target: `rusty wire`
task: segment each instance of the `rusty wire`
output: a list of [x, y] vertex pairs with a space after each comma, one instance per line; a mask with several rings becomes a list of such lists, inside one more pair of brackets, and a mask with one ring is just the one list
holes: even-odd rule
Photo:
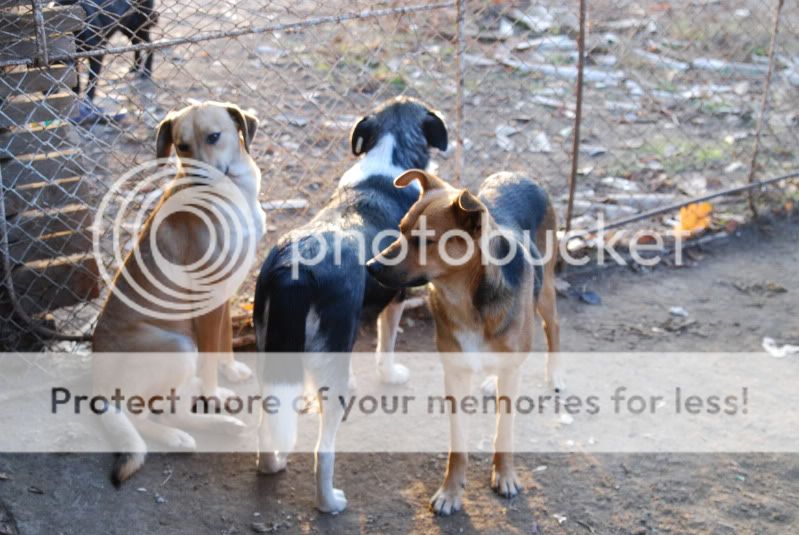
[[[225, 31], [203, 32], [187, 37], [168, 39], [161, 39], [147, 43], [80, 51], [68, 54], [56, 54], [48, 58], [48, 63], [65, 61], [107, 55], [113, 55], [139, 51], [154, 50], [188, 44], [195, 44], [207, 41], [276, 32], [294, 32], [320, 25], [357, 20], [363, 20], [388, 16], [418, 13], [453, 7], [455, 0], [433, 4], [377, 9], [370, 9], [338, 15], [313, 17], [302, 21], [255, 26]], [[34, 65], [36, 60], [29, 58], [15, 58], [0, 62], [0, 68], [11, 66]], [[40, 4], [40, 0], [31, 0], [36, 4]]]
[[[117, 98], [129, 108], [135, 117], [133, 121], [76, 127], [70, 137], [81, 139], [75, 148], [98, 162], [98, 166], [80, 175], [80, 179], [99, 187], [104, 186], [103, 180], [114, 176], [142, 158], [147, 158], [151, 149], [151, 135], [148, 130], [171, 108], [183, 104], [189, 98], [233, 94], [232, 98], [244, 99], [260, 115], [262, 122], [256, 156], [274, 176], [283, 173], [288, 177], [285, 182], [272, 182], [273, 177], [265, 173], [265, 191], [269, 199], [286, 200], [296, 197], [309, 198], [312, 206], [319, 199], [308, 193], [310, 185], [321, 189], [323, 194], [333, 186], [317, 177], [334, 169], [338, 171], [348, 165], [340, 127], [330, 127], [331, 123], [351, 122], [355, 115], [385, 97], [406, 93], [401, 78], [395, 88], [390, 74], [379, 79], [371, 73], [370, 61], [387, 64], [392, 55], [407, 63], [406, 69], [431, 84], [407, 85], [410, 94], [428, 99], [453, 119], [451, 126], [455, 157], [441, 164], [445, 167], [441, 176], [456, 177], [464, 187], [474, 187], [487, 173], [507, 169], [522, 169], [535, 173], [551, 193], [560, 214], [565, 212], [564, 225], [568, 231], [592, 227], [595, 219], [582, 217], [580, 201], [583, 190], [592, 188], [599, 177], [610, 176], [611, 171], [603, 169], [588, 177], [580, 166], [589, 168], [599, 160], [585, 151], [587, 146], [606, 135], [617, 146], [607, 149], [609, 153], [621, 145], [622, 136], [636, 129], [626, 127], [625, 119], [597, 115], [597, 109], [602, 109], [613, 96], [626, 91], [624, 83], [638, 80], [644, 87], [640, 107], [660, 107], [659, 113], [670, 119], [675, 133], [684, 127], [685, 117], [656, 98], [656, 82], [670, 82], [665, 72], [655, 70], [685, 64], [688, 72], [678, 89], [691, 89], [687, 85], [693, 83], [713, 84], [719, 77], [692, 69], [689, 57], [661, 65], [649, 65], [650, 72], [624, 63], [624, 79], [618, 82], [621, 90], [614, 92], [599, 88], [594, 75], [604, 68], [596, 63], [601, 54], [619, 56], [619, 65], [623, 64], [626, 44], [648, 31], [645, 20], [636, 26], [616, 31], [620, 41], [615, 49], [598, 53], [596, 49], [598, 31], [594, 31], [600, 23], [625, 21], [627, 15], [620, 12], [600, 13], [600, 2], [591, 3], [590, 19], [585, 0], [580, 0], [579, 33], [572, 22], [565, 31], [553, 23], [552, 29], [525, 29], [512, 12], [519, 11], [534, 13], [536, 8], [569, 11], [570, 18], [577, 14], [577, 5], [564, 7], [555, 2], [544, 2], [545, 7], [523, 2], [498, 3], [491, 0], [455, 0], [419, 5], [420, 0], [412, 5], [398, 6], [384, 1], [379, 5], [392, 7], [379, 8], [363, 3], [353, 6], [342, 4], [342, 12], [324, 11], [330, 4], [319, 2], [311, 8], [321, 10], [301, 13], [291, 9], [279, 14], [300, 17], [283, 23], [269, 17], [270, 13], [254, 14], [253, 8], [228, 6], [232, 10], [241, 9], [236, 27], [231, 28], [221, 23], [222, 18], [203, 24], [184, 23], [182, 19], [188, 5], [184, 0], [174, 0], [172, 7], [176, 16], [171, 22], [165, 16], [160, 23], [160, 37], [151, 42], [121, 46], [113, 43], [96, 50], [84, 50], [67, 54], [57, 49], [53, 38], [49, 47], [38, 37], [44, 30], [40, 0], [30, 0], [34, 10], [39, 6], [39, 15], [36, 24], [37, 49], [28, 57], [14, 58], [0, 62], [0, 67], [54, 65], [61, 62], [106, 55], [113, 61], [128, 52], [173, 49], [163, 53], [169, 58], [162, 63], [160, 75], [144, 88], [112, 78], [104, 79], [106, 103]], [[609, 217], [612, 223], [604, 228], [614, 228], [650, 218], [700, 200], [750, 191], [797, 175], [789, 174], [758, 182], [754, 178], [760, 143], [769, 146], [768, 134], [770, 126], [764, 117], [780, 111], [778, 96], [783, 80], [779, 66], [774, 67], [774, 81], [771, 85], [772, 64], [781, 57], [774, 50], [777, 44], [776, 20], [769, 50], [769, 69], [758, 121], [755, 152], [753, 156], [748, 186], [727, 188], [723, 183], [717, 186], [718, 190], [707, 195], [688, 195], [687, 200], [665, 205], [654, 210], [639, 207], [640, 212], [629, 217]], [[404, 45], [406, 33], [413, 36], [411, 54], [406, 54], [407, 48], [391, 47], [391, 51], [369, 51], [365, 54], [330, 58], [324, 43], [334, 44], [354, 29], [380, 34], [379, 42], [390, 43], [394, 40]], [[281, 232], [305, 219], [316, 207], [310, 206], [307, 210], [277, 212], [271, 220], [280, 225]], [[21, 261], [13, 252], [23, 250], [28, 245], [12, 237], [10, 255], [6, 228], [0, 228], [6, 238], [0, 245], [3, 262], [15, 266]], [[513, 127], [524, 123], [513, 134], [516, 146], [509, 150], [498, 146], [494, 136], [496, 127], [501, 124]], [[531, 136], [539, 131], [552, 140], [550, 151], [528, 151], [521, 139]], [[32, 328], [41, 338], [79, 340], [87, 340], [87, 335], [59, 335], [37, 323], [31, 323]], [[35, 300], [20, 286], [15, 294], [11, 287], [12, 304], [24, 312], [31, 309], [27, 300]], [[620, 157], [617, 167], [619, 176], [631, 178], [643, 165], [641, 161], [622, 162]], [[43, 122], [26, 117], [14, 124], [17, 132], [30, 134], [29, 130], [43, 127], [30, 124]], [[70, 87], [64, 80], [53, 80], [53, 89], [43, 97], [64, 95]], [[71, 320], [57, 325], [63, 329], [78, 333], [90, 330], [91, 324], [74, 324]], [[268, 54], [257, 50], [262, 46], [271, 47], [276, 57], [287, 57], [286, 63], [270, 65]], [[765, 161], [768, 153], [764, 149], [760, 155], [760, 172], [767, 176], [778, 174], [773, 165], [766, 170]], [[791, 12], [787, 10], [782, 15], [785, 19], [781, 39], [789, 40]], [[536, 42], [528, 56], [515, 47], [519, 41]], [[396, 21], [396, 34], [378, 33], [384, 29], [384, 20]], [[213, 72], [193, 71], [185, 65], [190, 63], [199, 67], [214, 65]], [[559, 46], [565, 44], [573, 48], [556, 48], [556, 52], [540, 52], [534, 47]], [[278, 80], [282, 85], [283, 92], [274, 92], [275, 87], [263, 83], [271, 79]], [[0, 77], [0, 88], [15, 97], [14, 89]], [[316, 61], [328, 62], [322, 75], [314, 70]], [[69, 113], [54, 107], [51, 114], [63, 120]], [[360, 77], [375, 85], [366, 90], [359, 89]], [[14, 157], [11, 150], [0, 146], [0, 157]], [[33, 244], [40, 246], [38, 233], [25, 236]], [[511, 38], [503, 37], [500, 30], [507, 32], [508, 20], [512, 20]], [[93, 301], [86, 301], [86, 309], [95, 310], [100, 305]], [[6, 267], [1, 283], [8, 285], [11, 281]], [[55, 66], [44, 75], [55, 77], [59, 67]], [[15, 221], [9, 220], [5, 225], [11, 225], [11, 232], [18, 232]], [[307, 55], [294, 49], [293, 45], [310, 49]], [[46, 150], [56, 150], [55, 144], [46, 139]], [[5, 181], [12, 192], [18, 184], [7, 184], [13, 177], [6, 176]], [[319, 102], [314, 95], [305, 97], [303, 91], [321, 94]], [[667, 51], [659, 55], [663, 62], [669, 62]], [[18, 199], [9, 203], [15, 209], [21, 203]], [[248, 40], [245, 36], [262, 34], [260, 38]], [[787, 146], [791, 133], [783, 133], [786, 137], [783, 144]], [[779, 9], [783, 4], [779, 1], [776, 19], [782, 18]], [[765, 76], [765, 72], [748, 78], [752, 80]], [[374, 31], [365, 21], [370, 21], [379, 32]], [[738, 156], [743, 162], [748, 155], [748, 143], [745, 156]], [[405, 15], [394, 19], [383, 19], [393, 15]], [[223, 73], [227, 78], [207, 76]], [[568, 172], [568, 184], [564, 184], [563, 176]], [[329, 42], [319, 38], [319, 34], [329, 37]], [[40, 106], [50, 106], [45, 97]], [[21, 298], [28, 309], [18, 306]], [[772, 97], [771, 103], [766, 101], [770, 89]], [[5, 109], [0, 101], [0, 118]], [[347, 56], [350, 51], [345, 49], [340, 55]], [[306, 114], [298, 119], [292, 113]], [[576, 79], [565, 75], [576, 72]], [[161, 2], [162, 7], [169, 8], [168, 2]], [[608, 205], [595, 204], [592, 209]], [[36, 180], [52, 178], [43, 175]], [[741, 179], [746, 171], [741, 166]], [[718, 173], [718, 181], [726, 179]], [[708, 177], [715, 172], [708, 168]], [[198, 15], [200, 19], [212, 13]], [[342, 23], [340, 30], [333, 27]], [[618, 67], [607, 67], [606, 72]], [[402, 76], [409, 73], [400, 69]], [[688, 121], [693, 110], [688, 110]], [[526, 105], [522, 109], [514, 104]], [[565, 189], [568, 196], [562, 196]]]

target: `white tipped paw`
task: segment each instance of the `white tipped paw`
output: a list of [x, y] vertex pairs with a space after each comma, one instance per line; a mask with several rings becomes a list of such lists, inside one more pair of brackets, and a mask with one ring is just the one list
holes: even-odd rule
[[193, 399], [193, 411], [204, 414], [223, 412], [226, 400], [235, 396], [235, 393], [229, 389], [221, 387], [217, 387], [216, 389], [208, 393], [197, 396]]
[[215, 391], [211, 395], [218, 398], [223, 402], [227, 400], [236, 396], [235, 392], [230, 389], [222, 387], [217, 387]]
[[180, 451], [195, 451], [197, 447], [195, 439], [187, 433], [178, 429], [171, 429], [164, 438], [164, 442], [169, 448]]
[[560, 393], [566, 391], [566, 383], [561, 374], [556, 372], [548, 376], [548, 384], [549, 388], [553, 389], [556, 393]]
[[519, 494], [522, 490], [522, 487], [514, 470], [503, 472], [494, 471], [492, 474], [491, 488], [499, 495], [506, 498], [512, 498]]
[[335, 515], [343, 511], [347, 506], [347, 500], [343, 491], [342, 490], [333, 488], [331, 493], [326, 493], [323, 495], [317, 497], [317, 502], [316, 507], [321, 512]]
[[431, 508], [436, 515], [447, 516], [461, 510], [462, 506], [463, 488], [459, 487], [449, 488], [442, 486], [433, 496], [430, 501]]
[[493, 375], [490, 375], [482, 382], [480, 387], [481, 391], [484, 396], [492, 397], [496, 397], [497, 387], [497, 377]]
[[252, 377], [253, 373], [251, 369], [244, 363], [235, 360], [230, 362], [226, 362], [221, 364], [222, 371], [227, 380], [234, 383], [237, 383], [245, 381]]
[[239, 419], [231, 416], [221, 415], [220, 414], [218, 422], [218, 428], [214, 431], [227, 434], [238, 434], [243, 432], [247, 427], [245, 423]]
[[265, 452], [260, 452], [257, 463], [257, 469], [261, 474], [270, 475], [286, 470], [288, 457], [285, 453]]
[[410, 374], [409, 370], [406, 366], [399, 364], [393, 364], [391, 367], [378, 369], [381, 381], [385, 384], [403, 384], [407, 382]]

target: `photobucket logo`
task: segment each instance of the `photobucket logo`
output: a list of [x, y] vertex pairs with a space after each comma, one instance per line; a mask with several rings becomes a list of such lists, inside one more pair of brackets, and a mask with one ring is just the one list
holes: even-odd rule
[[[232, 180], [214, 167], [196, 160], [181, 158], [181, 176], [175, 178], [175, 169], [166, 158], [147, 162], [132, 169], [117, 180], [101, 200], [92, 225], [93, 247], [101, 276], [116, 297], [138, 312], [153, 318], [174, 321], [194, 318], [212, 311], [229, 300], [247, 276], [255, 258], [261, 223], [250, 208], [251, 204]], [[108, 266], [102, 259], [110, 247], [112, 262]], [[159, 186], [169, 182], [169, 190], [157, 195]], [[129, 239], [132, 233], [136, 241], [131, 250]]]
[[[420, 216], [412, 229], [405, 234], [396, 229], [383, 230], [372, 238], [368, 245], [366, 234], [351, 231], [344, 238], [341, 233], [329, 232], [307, 236], [304, 240], [292, 242], [291, 255], [292, 276], [296, 279], [302, 266], [315, 266], [325, 261], [341, 267], [343, 255], [357, 254], [361, 265], [371, 258], [379, 257], [380, 263], [386, 266], [398, 266], [408, 261], [419, 267], [429, 266], [432, 258], [438, 264], [456, 267], [466, 264], [479, 253], [482, 265], [503, 266], [515, 260], [520, 253], [532, 265], [547, 265], [556, 255], [568, 265], [582, 266], [592, 262], [601, 266], [612, 264], [626, 266], [632, 264], [651, 267], [661, 262], [668, 251], [667, 243], [673, 243], [674, 265], [682, 265], [683, 234], [676, 233], [665, 235], [652, 230], [622, 230], [611, 233], [604, 231], [605, 221], [600, 212], [597, 226], [593, 231], [574, 230], [560, 236], [554, 231], [533, 234], [528, 230], [515, 230], [493, 224], [484, 215], [481, 225], [482, 231], [478, 237], [458, 227], [441, 231], [430, 227], [425, 216]], [[569, 244], [576, 238], [591, 245], [578, 253]]]

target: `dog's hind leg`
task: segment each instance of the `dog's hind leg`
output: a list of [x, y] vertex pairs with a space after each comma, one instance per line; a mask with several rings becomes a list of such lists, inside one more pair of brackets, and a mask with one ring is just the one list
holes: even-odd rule
[[408, 367], [395, 362], [395, 345], [400, 322], [404, 307], [404, 300], [400, 297], [388, 304], [378, 317], [377, 322], [377, 337], [376, 360], [378, 373], [382, 382], [389, 384], [401, 384], [407, 382], [409, 375]]
[[87, 89], [86, 93], [89, 101], [93, 101], [96, 93], [96, 88], [103, 63], [103, 56], [93, 56], [89, 58], [88, 65], [88, 72]]
[[[141, 78], [146, 79], [150, 79], [152, 74], [153, 50], [138, 50], [134, 51], [134, 64], [129, 71], [133, 73], [138, 73]], [[132, 44], [137, 45], [148, 43], [150, 42], [150, 34], [149, 29], [137, 29], [130, 37]]]
[[178, 400], [175, 405], [175, 412], [163, 415], [166, 421], [184, 429], [236, 434], [247, 428], [240, 419], [228, 415], [214, 414], [206, 414], [202, 412], [192, 412], [195, 407], [205, 403], [207, 409], [211, 404], [223, 406], [225, 400], [210, 400], [202, 397], [200, 380], [194, 376], [177, 394]]
[[316, 496], [316, 506], [321, 512], [336, 514], [344, 510], [347, 505], [347, 500], [343, 491], [333, 487], [335, 456], [335, 443], [336, 435], [344, 414], [344, 407], [341, 401], [347, 394], [350, 355], [326, 355], [323, 359], [336, 359], [319, 366], [309, 366], [310, 379], [317, 391], [327, 388], [324, 392], [326, 400], [320, 400], [321, 409], [319, 434], [315, 454]]
[[143, 438], [159, 442], [176, 451], [195, 451], [197, 446], [196, 442], [192, 436], [181, 430], [149, 419], [143, 416], [131, 419], [134, 426]]
[[555, 268], [558, 262], [558, 255], [559, 245], [557, 235], [557, 217], [552, 205], [548, 204], [544, 219], [536, 234], [536, 245], [546, 260], [541, 290], [536, 303], [536, 311], [542, 317], [544, 330], [547, 340], [546, 378], [549, 386], [559, 392], [565, 390], [566, 385], [561, 374], [559, 362], [560, 341], [559, 322], [557, 310], [557, 296], [555, 286]]
[[559, 359], [560, 345], [560, 338], [559, 321], [557, 309], [557, 298], [555, 286], [554, 261], [546, 265], [543, 285], [536, 306], [537, 312], [541, 316], [547, 341], [546, 376], [549, 386], [557, 392], [565, 391], [566, 386], [560, 367]]
[[[152, 78], [152, 69], [154, 50], [152, 49], [142, 50], [141, 52], [145, 57], [140, 74], [141, 77], [148, 80]], [[150, 33], [149, 29], [138, 30], [137, 35], [142, 43], [150, 43], [151, 41]]]

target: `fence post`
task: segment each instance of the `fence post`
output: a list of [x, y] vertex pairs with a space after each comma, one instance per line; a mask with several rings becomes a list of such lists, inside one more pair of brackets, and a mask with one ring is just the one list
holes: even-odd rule
[[44, 18], [42, 10], [41, 0], [31, 0], [34, 18], [37, 47], [37, 53], [35, 63], [36, 66], [45, 66], [49, 65], [49, 58], [46, 32], [44, 26]]
[[580, 0], [579, 11], [578, 59], [577, 72], [575, 114], [573, 133], [572, 156], [572, 162], [569, 180], [569, 191], [565, 227], [566, 234], [571, 230], [571, 223], [573, 212], [573, 205], [575, 192], [579, 158], [580, 136], [581, 117], [582, 113], [583, 77], [585, 54], [585, 18], [586, 4], [585, 0]]

